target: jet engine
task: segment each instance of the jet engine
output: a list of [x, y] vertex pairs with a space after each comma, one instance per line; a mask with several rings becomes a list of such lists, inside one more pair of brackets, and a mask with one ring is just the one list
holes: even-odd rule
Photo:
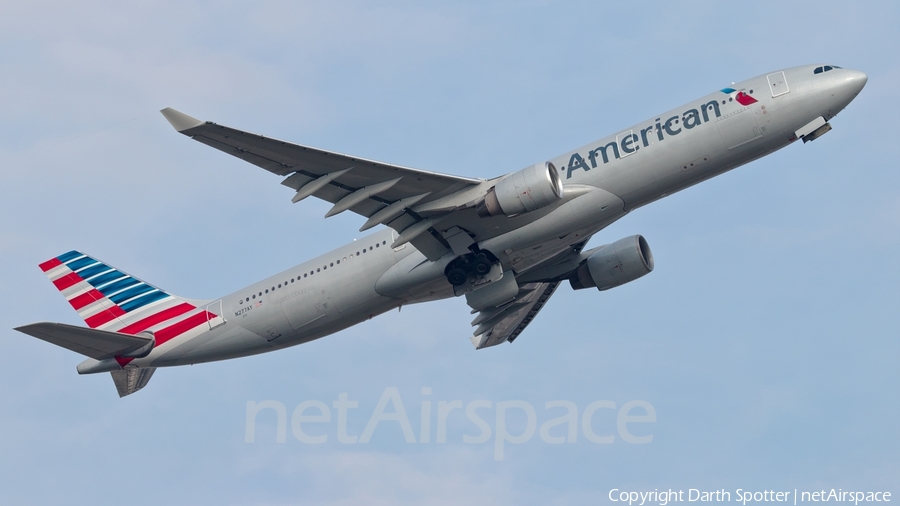
[[510, 216], [532, 211], [551, 204], [562, 198], [563, 192], [562, 183], [557, 170], [551, 162], [545, 162], [536, 164], [506, 176], [487, 192], [484, 198], [477, 206], [478, 216], [485, 217], [502, 215]]
[[574, 290], [592, 287], [596, 287], [600, 290], [605, 290], [616, 287], [641, 277], [652, 271], [654, 266], [653, 258], [647, 242], [640, 234], [621, 239], [613, 243], [599, 247], [579, 266], [569, 280], [571, 285]]

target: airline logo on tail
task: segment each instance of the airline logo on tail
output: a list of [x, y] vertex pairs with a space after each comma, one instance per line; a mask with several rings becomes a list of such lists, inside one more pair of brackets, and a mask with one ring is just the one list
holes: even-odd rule
[[[194, 329], [208, 330], [208, 322], [217, 316], [190, 303], [82, 253], [77, 251], [71, 251], [38, 265], [90, 328], [132, 335], [148, 330], [153, 331], [157, 346]], [[127, 364], [130, 359], [123, 359]]]

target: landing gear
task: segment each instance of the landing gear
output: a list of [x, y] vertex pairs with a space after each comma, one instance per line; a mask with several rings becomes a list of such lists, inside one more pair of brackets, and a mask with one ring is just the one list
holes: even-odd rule
[[484, 250], [460, 256], [448, 265], [445, 274], [449, 283], [455, 287], [463, 286], [468, 281], [470, 276], [479, 277], [487, 275], [498, 260], [494, 255]]
[[472, 263], [473, 269], [476, 275], [482, 276], [488, 273], [492, 267], [492, 263], [485, 253], [479, 253], [475, 258]]
[[456, 266], [447, 271], [446, 275], [449, 282], [454, 286], [461, 286], [465, 284], [468, 278], [467, 272], [461, 267]]

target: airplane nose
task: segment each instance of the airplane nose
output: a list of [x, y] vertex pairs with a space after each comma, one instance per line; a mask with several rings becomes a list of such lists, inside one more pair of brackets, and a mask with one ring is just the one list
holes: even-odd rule
[[831, 74], [830, 81], [828, 88], [830, 89], [829, 112], [824, 116], [829, 119], [845, 108], [848, 104], [856, 98], [867, 82], [868, 76], [864, 73], [859, 71], [847, 69], [834, 69], [829, 73]]
[[868, 77], [865, 73], [854, 70], [847, 70], [845, 79], [843, 85], [844, 88], [848, 90], [854, 98], [863, 88], [867, 82]]

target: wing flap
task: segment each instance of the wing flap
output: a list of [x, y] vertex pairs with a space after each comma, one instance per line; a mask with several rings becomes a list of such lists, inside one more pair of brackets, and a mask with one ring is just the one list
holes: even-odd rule
[[[553, 282], [531, 283], [525, 284], [520, 287], [520, 294], [526, 292], [521, 297], [517, 297], [513, 304], [518, 306], [508, 311], [494, 324], [495, 318], [488, 316], [484, 319], [480, 315], [473, 321], [473, 325], [479, 325], [479, 327], [471, 338], [473, 345], [478, 349], [495, 346], [504, 342], [513, 342], [530, 323], [556, 290], [559, 285], [558, 281]], [[478, 334], [477, 332], [486, 324], [491, 325], [490, 329]], [[504, 311], [502, 307], [497, 309]]]
[[99, 360], [130, 354], [150, 344], [152, 340], [142, 337], [81, 327], [59, 323], [41, 322], [14, 328], [18, 331], [86, 356]]

